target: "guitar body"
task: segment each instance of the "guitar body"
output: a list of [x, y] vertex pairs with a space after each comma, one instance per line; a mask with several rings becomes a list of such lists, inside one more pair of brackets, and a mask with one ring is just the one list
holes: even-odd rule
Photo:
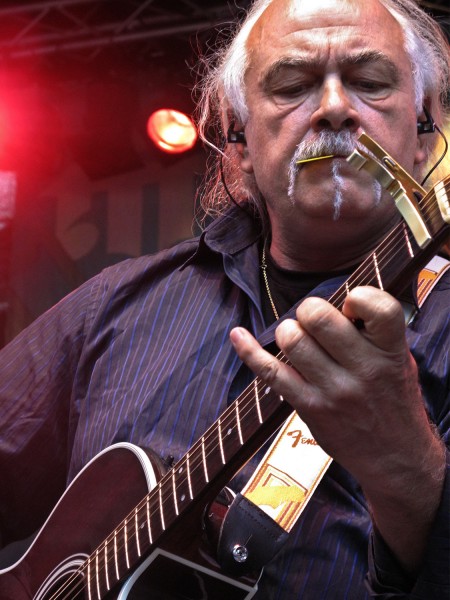
[[[82, 576], [73, 575], [103, 541], [134, 509], [156, 484], [159, 473], [155, 473], [154, 465], [145, 452], [131, 444], [124, 443], [112, 446], [99, 454], [82, 470], [63, 495], [33, 542], [20, 560], [10, 567], [0, 571], [0, 600], [69, 600], [106, 598], [113, 600], [194, 600], [202, 598], [247, 599], [254, 595], [256, 588], [223, 575], [216, 564], [201, 547], [201, 513], [189, 515], [189, 538], [183, 541], [183, 534], [177, 529], [175, 537], [165, 537], [163, 546], [156, 544], [139, 562], [130, 556], [138, 565], [131, 575], [114, 585], [114, 573], [109, 572], [111, 590], [105, 594], [94, 585], [88, 586]], [[194, 530], [199, 545], [192, 543]], [[110, 569], [114, 571], [114, 558]]]

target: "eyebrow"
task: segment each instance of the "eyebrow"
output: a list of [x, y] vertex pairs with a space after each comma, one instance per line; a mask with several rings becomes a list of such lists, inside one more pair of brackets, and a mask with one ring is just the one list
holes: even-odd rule
[[400, 73], [399, 69], [393, 60], [380, 51], [372, 50], [366, 50], [343, 58], [342, 63], [345, 66], [361, 66], [373, 64], [380, 64], [387, 70], [393, 83], [395, 84], [399, 83], [400, 77]]
[[[375, 50], [364, 50], [357, 53], [346, 56], [339, 60], [339, 65], [345, 67], [356, 67], [374, 64], [381, 64], [388, 72], [392, 82], [395, 85], [399, 83], [400, 77], [399, 69], [393, 61], [382, 52]], [[293, 70], [311, 70], [319, 69], [323, 62], [315, 58], [297, 57], [282, 57], [271, 65], [262, 77], [261, 82], [263, 88], [268, 89], [284, 69]]]

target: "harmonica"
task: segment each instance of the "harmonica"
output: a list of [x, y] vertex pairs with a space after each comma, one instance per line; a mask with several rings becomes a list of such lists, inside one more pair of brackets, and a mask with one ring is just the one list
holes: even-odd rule
[[332, 158], [336, 155], [328, 155], [324, 156], [321, 156], [310, 158], [300, 160], [296, 161], [296, 164], [301, 164], [309, 162], [321, 160], [326, 159]]

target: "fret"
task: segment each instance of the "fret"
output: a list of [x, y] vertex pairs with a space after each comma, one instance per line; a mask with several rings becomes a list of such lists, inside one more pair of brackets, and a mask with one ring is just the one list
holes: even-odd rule
[[247, 400], [247, 406], [245, 412], [241, 410], [239, 413], [239, 421], [238, 425], [241, 439], [245, 436], [241, 433], [243, 428], [248, 438], [251, 434], [251, 429], [254, 429], [257, 425], [255, 418], [255, 408], [256, 410], [256, 414], [259, 424], [263, 424], [265, 420], [264, 414], [267, 412], [268, 402], [270, 407], [271, 399], [267, 398], [270, 393], [271, 388], [267, 386], [257, 377], [253, 386], [254, 399], [250, 396]]
[[141, 557], [140, 539], [139, 536], [139, 526], [138, 513], [138, 509], [136, 506], [135, 511], [135, 528], [136, 544], [138, 557]]
[[161, 506], [163, 531], [169, 528], [179, 515], [181, 511], [180, 500], [180, 493], [183, 483], [180, 479], [176, 477], [177, 469], [170, 469], [160, 482], [159, 501]]
[[223, 458], [228, 457], [232, 457], [235, 453], [237, 448], [239, 447], [238, 430], [235, 424], [235, 410], [231, 405], [221, 417], [221, 446], [223, 450]]
[[163, 506], [162, 495], [162, 486], [160, 483], [158, 487], [159, 509], [161, 522], [162, 530], [163, 531], [165, 531], [166, 527], [165, 526], [165, 522]]
[[391, 261], [390, 267], [391, 271], [394, 271], [391, 276], [401, 272], [405, 268], [412, 264], [413, 264], [415, 258], [418, 250], [420, 250], [415, 240], [407, 226], [403, 222], [398, 230], [398, 237], [401, 247], [397, 252], [395, 256]]
[[261, 380], [258, 380], [260, 404], [261, 414], [263, 424], [267, 417], [267, 410], [271, 405], [270, 401], [268, 404], [269, 397], [271, 390], [270, 386], [266, 386]]
[[277, 400], [283, 400], [282, 397], [276, 395], [270, 386], [268, 386], [258, 378], [254, 383], [251, 390], [253, 395], [247, 394], [247, 404], [241, 403], [241, 409], [239, 412], [239, 422], [241, 434], [241, 438], [247, 439], [253, 435], [254, 431], [258, 429], [259, 425], [264, 425], [276, 409]]
[[254, 379], [254, 392], [256, 405], [258, 420], [261, 425], [263, 422], [261, 410], [259, 394], [258, 387], [258, 379]]
[[235, 403], [235, 410], [236, 422], [239, 439], [241, 446], [244, 444], [242, 433], [240, 417], [239, 412], [239, 398]]
[[116, 576], [117, 580], [120, 580], [119, 568], [118, 561], [118, 555], [117, 536], [117, 530], [114, 530], [114, 556], [115, 568]]
[[89, 559], [87, 562], [87, 583], [88, 585], [87, 590], [88, 596], [88, 600], [92, 600], [91, 585], [91, 562]]
[[405, 223], [402, 223], [404, 236], [406, 247], [411, 258], [414, 258], [415, 255], [413, 250], [409, 236], [407, 227], [406, 227]]
[[374, 266], [379, 289], [382, 290], [384, 289], [380, 271], [378, 263], [378, 260], [376, 252], [372, 254]]
[[204, 472], [205, 479], [206, 483], [209, 483], [209, 478], [207, 465], [206, 460], [204, 436], [202, 436], [201, 441], [202, 460]]
[[[224, 455], [228, 457], [235, 455], [240, 446], [245, 446], [258, 432], [261, 426], [267, 426], [275, 414], [280, 414], [278, 407], [280, 403], [284, 403], [282, 396], [278, 395], [257, 377], [244, 391], [240, 396], [223, 414], [220, 418], [220, 432]], [[220, 466], [218, 456], [215, 465]]]
[[128, 524], [127, 519], [125, 519], [123, 528], [124, 530], [124, 542], [125, 552], [126, 566], [128, 570], [130, 567], [129, 555], [128, 548]]
[[105, 574], [105, 578], [106, 588], [108, 592], [110, 589], [109, 573], [108, 568], [108, 540], [106, 540], [104, 546], [104, 556]]
[[175, 471], [173, 468], [172, 473], [172, 478], [171, 476], [172, 482], [172, 490], [174, 501], [175, 512], [178, 517], [179, 513], [177, 493], [175, 474]]
[[186, 456], [186, 460], [187, 476], [188, 480], [189, 492], [191, 500], [194, 498], [193, 494], [190, 467], [190, 453], [188, 452]]
[[101, 600], [100, 584], [99, 577], [99, 551], [97, 548], [95, 555], [95, 570], [96, 586], [98, 599]]
[[150, 545], [153, 545], [153, 541], [151, 524], [150, 515], [150, 508], [149, 499], [150, 499], [149, 495], [147, 495], [146, 500], [146, 515], [147, 529], [149, 541]]
[[225, 465], [226, 461], [224, 451], [222, 433], [222, 429], [221, 418], [219, 418], [218, 423], [218, 433], [219, 445], [221, 457], [222, 464]]

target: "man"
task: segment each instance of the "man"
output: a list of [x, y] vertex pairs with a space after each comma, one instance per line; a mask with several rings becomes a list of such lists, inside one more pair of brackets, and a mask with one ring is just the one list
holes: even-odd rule
[[[223, 161], [227, 185], [239, 206], [227, 210], [201, 236], [151, 258], [145, 257], [111, 268], [81, 287], [17, 338], [2, 354], [0, 449], [2, 488], [0, 495], [1, 529], [4, 543], [32, 534], [65, 486], [90, 458], [114, 442], [127, 441], [179, 459], [256, 374], [300, 412], [318, 442], [335, 459], [282, 551], [265, 568], [256, 598], [447, 598], [450, 594], [448, 575], [448, 482], [444, 438], [448, 435], [449, 381], [448, 338], [449, 277], [442, 279], [406, 334], [401, 305], [383, 290], [359, 286], [348, 293], [341, 312], [325, 301], [400, 219], [392, 199], [368, 176], [344, 162], [363, 130], [377, 141], [408, 171], [417, 177], [430, 150], [430, 140], [417, 134], [417, 122], [425, 121], [424, 105], [439, 119], [443, 118], [439, 97], [448, 85], [448, 49], [434, 27], [410, 0], [315, 0], [269, 0], [258, 2], [210, 78], [203, 99], [221, 113], [224, 131], [232, 130]], [[280, 363], [271, 353], [274, 337], [291, 364]], [[299, 160], [326, 155], [333, 157], [297, 165]]]

